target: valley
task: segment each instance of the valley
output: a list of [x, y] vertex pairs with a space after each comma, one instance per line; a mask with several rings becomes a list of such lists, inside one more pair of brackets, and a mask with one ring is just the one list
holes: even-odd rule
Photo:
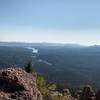
[[52, 83], [55, 83], [64, 87], [77, 87], [89, 84], [95, 87], [99, 87], [100, 82], [99, 80], [100, 78], [98, 77], [100, 74], [100, 47], [98, 46], [91, 46], [89, 47], [72, 45], [56, 45], [42, 44], [34, 45], [34, 44], [30, 46], [23, 44], [23, 46], [17, 45], [19, 46], [12, 46], [8, 45], [0, 46], [0, 68], [10, 67], [13, 66], [17, 67], [19, 66], [23, 66], [29, 61], [33, 62], [32, 63], [33, 69], [41, 75], [47, 80]]

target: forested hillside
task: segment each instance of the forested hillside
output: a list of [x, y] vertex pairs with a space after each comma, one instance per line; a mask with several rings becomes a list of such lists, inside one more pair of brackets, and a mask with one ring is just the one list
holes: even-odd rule
[[34, 70], [44, 77], [46, 79], [51, 82], [58, 83], [56, 84], [61, 85], [64, 87], [75, 87], [80, 86], [80, 87], [85, 84], [89, 84], [95, 87], [99, 87], [100, 82], [97, 80], [99, 80], [100, 70], [100, 60], [99, 62], [100, 56], [100, 46], [92, 46], [90, 47], [70, 45], [71, 46], [65, 45], [53, 45], [49, 44], [47, 47], [47, 44], [43, 45], [44, 44], [40, 45], [32, 44], [35, 46], [31, 46], [38, 50], [38, 53], [33, 53], [31, 49], [27, 49], [25, 45], [25, 47], [23, 46], [21, 47], [20, 45], [14, 46], [0, 46], [0, 66], [1, 68], [13, 66], [17, 67], [18, 66], [23, 66], [29, 61], [31, 61], [33, 66]]

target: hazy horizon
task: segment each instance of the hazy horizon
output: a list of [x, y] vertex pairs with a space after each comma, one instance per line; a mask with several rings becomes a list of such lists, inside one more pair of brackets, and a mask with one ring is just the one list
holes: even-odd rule
[[12, 42], [10, 41], [19, 42], [40, 42], [59, 43], [71, 43], [85, 45], [100, 45], [100, 15], [99, 11], [100, 7], [100, 1], [98, 0], [86, 0], [82, 1], [78, 0], [61, 0], [63, 1], [57, 0], [43, 0], [39, 1], [33, 0], [15, 0], [17, 1], [12, 0], [6, 1], [8, 0], [0, 0], [0, 41], [5, 41]]
[[22, 44], [26, 43], [24, 44], [33, 44], [31, 43], [36, 44], [34, 43], [39, 44], [52, 44], [53, 46], [53, 44], [57, 45], [55, 44], [60, 45], [70, 45], [68, 46], [72, 45], [75, 46], [73, 45], [82, 46], [87, 46], [85, 47], [92, 46], [100, 46], [100, 44], [86, 44], [78, 43], [64, 42], [29, 42], [21, 41], [23, 42], [15, 41], [0, 41], [0, 43], [15, 43], [16, 44], [17, 43]]

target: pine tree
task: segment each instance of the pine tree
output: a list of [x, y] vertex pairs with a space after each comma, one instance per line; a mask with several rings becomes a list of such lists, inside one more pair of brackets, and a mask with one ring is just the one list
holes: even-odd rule
[[32, 65], [30, 61], [24, 66], [25, 71], [29, 73], [32, 73], [33, 71]]

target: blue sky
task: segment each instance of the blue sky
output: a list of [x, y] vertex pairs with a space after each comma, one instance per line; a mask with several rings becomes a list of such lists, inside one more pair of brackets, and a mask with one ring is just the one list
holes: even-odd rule
[[69, 43], [73, 43], [88, 44], [86, 45], [93, 44], [100, 44], [100, 0], [0, 0], [0, 41], [9, 41], [28, 42], [54, 42]]

